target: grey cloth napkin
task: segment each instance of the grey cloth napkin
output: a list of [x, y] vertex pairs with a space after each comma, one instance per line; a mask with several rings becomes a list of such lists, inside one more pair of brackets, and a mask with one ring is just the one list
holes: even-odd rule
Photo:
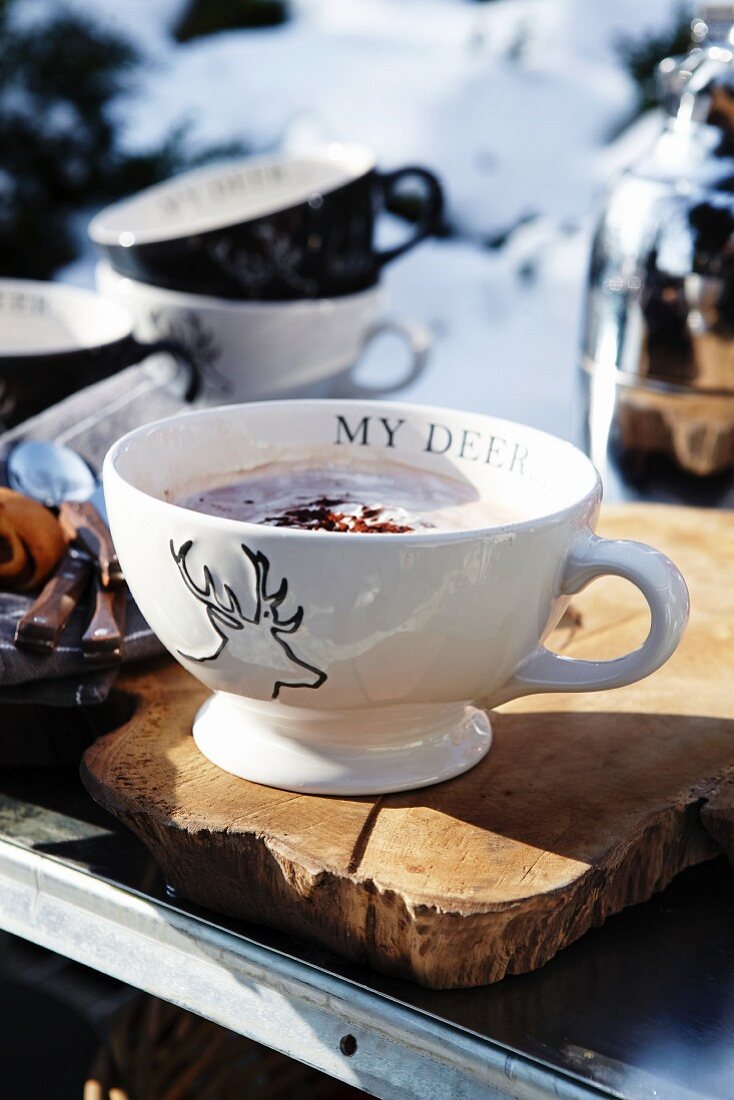
[[[180, 411], [185, 405], [176, 369], [167, 357], [158, 356], [84, 389], [0, 436], [0, 482], [5, 483], [5, 458], [13, 445], [23, 439], [55, 440], [77, 450], [99, 471], [109, 445], [130, 429]], [[17, 621], [31, 605], [33, 596], [0, 592], [0, 701], [66, 706], [100, 703], [107, 697], [120, 665], [91, 670], [81, 654], [81, 638], [92, 611], [86, 598], [75, 610], [54, 653], [46, 656], [24, 653], [14, 646], [13, 639]], [[128, 593], [124, 662], [159, 656], [164, 651]]]

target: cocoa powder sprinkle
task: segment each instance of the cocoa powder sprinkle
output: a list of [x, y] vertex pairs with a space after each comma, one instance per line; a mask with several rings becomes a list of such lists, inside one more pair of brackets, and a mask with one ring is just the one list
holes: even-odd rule
[[353, 513], [338, 510], [340, 502], [326, 497], [322, 497], [306, 504], [300, 504], [284, 511], [278, 515], [266, 517], [263, 522], [271, 526], [353, 533], [407, 533], [416, 529], [411, 526], [399, 523], [385, 515], [386, 509], [380, 506], [357, 505]]

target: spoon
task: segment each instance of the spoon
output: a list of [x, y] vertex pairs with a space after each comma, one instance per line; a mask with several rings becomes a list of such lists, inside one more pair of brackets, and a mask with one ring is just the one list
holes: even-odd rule
[[86, 589], [95, 561], [95, 609], [82, 639], [82, 652], [87, 659], [101, 661], [120, 656], [124, 629], [125, 600], [122, 575], [107, 526], [102, 487], [92, 468], [77, 452], [62, 444], [42, 441], [24, 441], [14, 447], [6, 461], [7, 477], [10, 487], [58, 511], [61, 525], [70, 541], [78, 540], [85, 554], [71, 545], [59, 568], [18, 624], [15, 640], [19, 647], [42, 653], [53, 651], [68, 619]]
[[50, 508], [58, 508], [63, 501], [86, 501], [91, 499], [106, 522], [106, 513], [101, 485], [94, 471], [83, 457], [66, 445], [44, 441], [22, 441], [13, 447], [6, 461], [7, 480], [11, 488], [37, 500]]
[[122, 579], [121, 573], [109, 532], [102, 486], [93, 469], [83, 457], [69, 447], [55, 442], [39, 441], [22, 441], [12, 449], [6, 460], [7, 479], [11, 488], [35, 499], [49, 508], [58, 510], [62, 526], [70, 539], [78, 538], [89, 554], [98, 559], [105, 588]]

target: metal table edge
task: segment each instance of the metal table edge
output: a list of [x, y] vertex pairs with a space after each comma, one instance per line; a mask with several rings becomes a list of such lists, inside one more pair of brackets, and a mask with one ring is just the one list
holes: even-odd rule
[[[609, 1095], [548, 1067], [307, 964], [159, 902], [4, 839], [0, 841], [0, 924], [5, 930], [200, 1015], [385, 1100], [406, 1098], [468, 1100], [481, 1096], [533, 1100], [550, 1096], [573, 1100]], [[339, 1045], [346, 1034], [356, 1039], [356, 1051], [349, 1057]]]

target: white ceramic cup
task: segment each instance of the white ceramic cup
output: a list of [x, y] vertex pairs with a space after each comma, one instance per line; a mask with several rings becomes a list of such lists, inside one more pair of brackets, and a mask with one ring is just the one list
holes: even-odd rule
[[[439, 180], [426, 168], [412, 164], [386, 173], [378, 170], [373, 150], [356, 144], [331, 143], [300, 154], [276, 153], [262, 157], [247, 157], [185, 172], [107, 207], [96, 214], [88, 226], [89, 236], [117, 271], [144, 282], [172, 289], [239, 300], [286, 301], [335, 297], [356, 293], [377, 284], [384, 266], [443, 228], [443, 193]], [[409, 185], [416, 200], [416, 219], [400, 243], [383, 250], [376, 246], [377, 222], [381, 211]]]
[[173, 342], [155, 337], [150, 341], [141, 341], [133, 334], [134, 318], [121, 304], [106, 300], [93, 292], [74, 286], [38, 281], [1, 278], [0, 283], [0, 428], [12, 426], [36, 414], [79, 390], [160, 352], [175, 354], [188, 382], [188, 393], [193, 397], [196, 381], [184, 349]]
[[[103, 260], [96, 268], [97, 289], [107, 298], [126, 306], [136, 319], [136, 334], [142, 339], [172, 339], [185, 348], [199, 373], [203, 403], [255, 401], [269, 398], [343, 396], [379, 397], [394, 393], [416, 380], [425, 368], [431, 341], [427, 328], [417, 323], [380, 317], [384, 296], [379, 287], [334, 299], [269, 302], [235, 301], [167, 290], [120, 275]], [[407, 344], [408, 363], [401, 377], [387, 385], [360, 384], [352, 374], [368, 346], [385, 333], [397, 337]]]
[[[297, 791], [334, 794], [369, 794], [417, 787], [455, 776], [475, 764], [489, 749], [491, 730], [484, 708], [536, 692], [595, 691], [629, 684], [651, 674], [673, 653], [686, 623], [689, 597], [682, 577], [666, 556], [641, 543], [600, 539], [594, 534], [602, 493], [596, 469], [578, 449], [538, 430], [486, 416], [396, 403], [349, 401], [296, 401], [214, 408], [174, 417], [130, 432], [112, 447], [104, 464], [104, 487], [113, 537], [130, 589], [154, 631], [177, 659], [214, 692], [195, 717], [194, 736], [201, 751], [217, 765], [249, 780]], [[416, 469], [448, 474], [472, 485], [479, 497], [521, 510], [522, 522], [473, 530], [384, 534], [347, 534], [271, 527], [204, 515], [173, 503], [205, 481], [224, 483], [243, 471], [271, 460], [301, 462], [307, 456], [330, 462], [354, 453], [364, 462], [388, 459]], [[651, 609], [651, 631], [640, 649], [610, 661], [582, 661], [555, 655], [542, 645], [574, 594], [604, 573], [624, 577], [640, 588]]]

